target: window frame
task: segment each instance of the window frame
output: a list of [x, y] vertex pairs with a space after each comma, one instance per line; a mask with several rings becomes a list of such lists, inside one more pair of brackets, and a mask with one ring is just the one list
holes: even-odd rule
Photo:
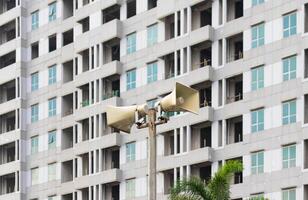
[[39, 10], [37, 10], [31, 13], [31, 29], [32, 31], [38, 29], [39, 27]]
[[31, 91], [35, 91], [39, 89], [39, 72], [34, 72], [36, 73], [32, 73], [31, 76]]
[[[282, 198], [282, 200], [292, 200], [296, 200], [296, 188], [288, 188], [286, 189], [282, 189], [282, 194], [281, 192]], [[294, 193], [294, 199], [291, 198], [293, 197], [290, 197], [290, 193], [291, 191], [293, 195]], [[286, 193], [287, 197], [285, 199], [284, 193]]]
[[135, 197], [136, 186], [136, 182], [135, 178], [131, 178], [133, 179], [127, 179], [125, 184], [125, 188], [126, 194], [125, 192], [126, 199], [130, 199]]
[[251, 48], [253, 49], [264, 45], [265, 43], [265, 23], [263, 22], [252, 26], [251, 29]]
[[51, 117], [56, 116], [57, 112], [57, 98], [55, 97], [48, 100], [48, 117]]
[[[251, 153], [251, 174], [254, 175], [260, 174], [264, 173], [264, 153], [266, 152], [262, 151], [257, 151], [259, 152], [255, 152]], [[260, 158], [261, 157], [262, 159], [262, 163], [260, 164], [259, 162], [261, 161]], [[253, 159], [255, 158], [256, 160], [254, 161]], [[254, 165], [252, 164], [257, 163]]]
[[52, 163], [48, 164], [48, 181], [52, 181], [56, 180], [57, 173], [56, 172], [57, 168], [56, 170], [57, 165], [56, 164], [58, 163]]
[[49, 22], [50, 22], [54, 21], [57, 17], [57, 1], [55, 1], [51, 3], [48, 5], [48, 18]]
[[[252, 110], [251, 113], [251, 133], [254, 133], [259, 132], [264, 130], [264, 113], [265, 109], [263, 108], [258, 108], [260, 109]], [[262, 115], [263, 121], [261, 120], [260, 115]], [[256, 115], [255, 118], [256, 120], [253, 119], [254, 115]]]
[[[286, 169], [296, 167], [296, 158], [297, 154], [296, 149], [296, 144], [292, 144], [284, 146], [282, 148], [282, 169]], [[294, 158], [291, 151], [291, 150], [294, 150]], [[287, 151], [286, 154], [287, 152], [287, 156], [285, 159], [285, 151]]]
[[[293, 56], [286, 57], [282, 59], [282, 72], [283, 78], [282, 76], [283, 81], [287, 81], [289, 80], [296, 79], [297, 77], [297, 55], [291, 55]], [[292, 66], [293, 65], [295, 66]]]
[[126, 52], [127, 54], [131, 54], [135, 52], [136, 52], [137, 40], [136, 32], [135, 32], [128, 34], [126, 37], [126, 43], [127, 41], [126, 48]]
[[147, 66], [147, 82], [148, 84], [154, 82], [158, 80], [158, 65], [157, 61], [153, 61], [155, 62], [148, 63]]
[[[297, 33], [297, 12], [295, 11], [288, 13], [284, 15], [283, 16], [282, 22], [283, 24], [283, 38], [287, 38], [293, 35], [296, 35]], [[295, 17], [295, 25], [291, 25], [292, 21], [292, 17]], [[286, 23], [288, 24], [285, 24]]]
[[136, 160], [136, 142], [129, 142], [131, 143], [127, 143], [126, 146], [126, 162], [131, 162]]
[[48, 70], [48, 84], [51, 85], [57, 82], [57, 66], [55, 65], [53, 65], [49, 67]]
[[126, 90], [128, 91], [133, 89], [136, 88], [136, 82], [137, 76], [136, 78], [137, 74], [135, 73], [137, 73], [136, 69], [133, 69], [126, 72]]
[[[39, 182], [39, 168], [37, 167], [33, 167], [35, 168], [31, 168], [31, 185], [37, 185]], [[34, 174], [36, 178], [35, 180], [34, 178]]]
[[[48, 150], [55, 149], [56, 147], [57, 135], [57, 131], [55, 130], [51, 130], [53, 131], [49, 131], [48, 134]], [[53, 140], [52, 141], [52, 142], [49, 141]]]
[[[291, 123], [296, 123], [297, 116], [297, 103], [296, 99], [291, 100], [287, 101], [286, 101], [282, 103], [282, 125], [293, 124]], [[292, 113], [292, 106], [294, 106], [295, 112], [296, 113]]]
[[37, 122], [39, 119], [39, 104], [35, 104], [31, 105], [31, 123]]
[[[38, 136], [34, 136], [30, 138], [31, 146], [31, 155], [38, 153], [39, 141], [39, 137]], [[34, 145], [35, 143], [36, 145], [37, 146]]]
[[[264, 66], [262, 65], [251, 69], [251, 91], [255, 91], [259, 89], [264, 88]], [[256, 76], [256, 80], [254, 80], [254, 73], [256, 73], [255, 76]]]
[[147, 46], [149, 47], [155, 45], [158, 41], [158, 24], [156, 23], [154, 24], [153, 24], [147, 27]]

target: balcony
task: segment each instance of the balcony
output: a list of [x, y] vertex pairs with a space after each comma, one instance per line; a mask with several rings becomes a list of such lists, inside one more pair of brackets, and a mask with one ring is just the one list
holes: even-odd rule
[[88, 188], [88, 184], [91, 183], [92, 185], [103, 184], [118, 183], [120, 182], [122, 177], [122, 173], [121, 170], [117, 169], [110, 169], [112, 170], [108, 170], [101, 172], [101, 173], [89, 176], [84, 176], [76, 178], [75, 177], [76, 182], [74, 184], [75, 189], [86, 188], [84, 187]]
[[122, 25], [120, 20], [115, 19], [103, 25], [77, 36], [75, 40], [75, 46], [76, 52], [80, 52], [81, 51], [97, 44], [98, 43], [103, 43], [112, 39], [117, 38], [121, 38], [122, 34]]
[[16, 0], [0, 0], [0, 15], [16, 7]]
[[0, 195], [4, 195], [16, 192], [17, 191], [17, 187], [15, 186], [19, 183], [16, 183], [16, 177], [15, 179], [16, 174], [14, 173], [10, 173], [12, 174], [8, 174], [6, 175], [0, 176]]
[[16, 98], [16, 83], [15, 79], [13, 80], [12, 80], [1, 85], [0, 86], [0, 104], [3, 103], [7, 102]]
[[16, 148], [15, 144], [17, 144], [14, 142], [10, 142], [12, 143], [5, 144], [0, 146], [0, 165], [6, 164], [14, 161], [17, 159]]
[[6, 133], [7, 132], [14, 131], [16, 128], [16, 115], [15, 110], [1, 115], [0, 116], [0, 134]]
[[231, 144], [241, 142], [243, 141], [243, 117], [241, 116], [237, 116], [239, 117], [234, 117], [226, 120], [227, 127], [226, 128], [226, 144]]
[[13, 20], [5, 24], [0, 27], [0, 45], [1, 45], [10, 41], [16, 38], [16, 25], [15, 20]]
[[189, 154], [184, 154], [165, 156], [159, 156], [157, 162], [157, 167], [158, 171], [164, 171], [175, 168], [181, 166], [191, 165], [196, 164], [207, 162], [212, 162], [212, 149], [208, 147], [204, 147], [206, 148], [202, 148], [190, 151]]
[[11, 65], [15, 63], [16, 61], [16, 52], [15, 50], [11, 52], [1, 56], [0, 59], [0, 69], [2, 69]]
[[243, 98], [243, 75], [241, 74], [226, 79], [226, 98], [225, 100], [226, 104], [227, 104], [242, 100]]
[[243, 58], [243, 33], [239, 33], [226, 39], [227, 46], [226, 61], [227, 63], [235, 61]]

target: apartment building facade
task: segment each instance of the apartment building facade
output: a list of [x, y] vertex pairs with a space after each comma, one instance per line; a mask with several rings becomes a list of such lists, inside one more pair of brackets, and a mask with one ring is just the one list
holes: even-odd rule
[[169, 113], [169, 123], [158, 126], [157, 145], [157, 199], [167, 199], [171, 187], [176, 181], [189, 176], [197, 176], [207, 181], [227, 160], [237, 159], [243, 162], [245, 171], [234, 175], [231, 188], [232, 199], [237, 200], [261, 196], [276, 200], [293, 200], [308, 199], [308, 125], [308, 0], [119, 0], [0, 0], [0, 199], [45, 200], [110, 200], [147, 199], [147, 130], [133, 129], [131, 134], [125, 134], [106, 126], [106, 105], [127, 106], [147, 102], [151, 107], [158, 100], [171, 92], [177, 81], [195, 88], [200, 94], [200, 110], [198, 115], [187, 113]]

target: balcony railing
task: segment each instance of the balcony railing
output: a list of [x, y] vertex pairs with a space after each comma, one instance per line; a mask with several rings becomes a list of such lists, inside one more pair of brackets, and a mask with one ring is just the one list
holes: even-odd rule
[[118, 90], [113, 90], [112, 92], [104, 94], [102, 98], [102, 100], [104, 100], [114, 97], [119, 97], [120, 95], [120, 91]]

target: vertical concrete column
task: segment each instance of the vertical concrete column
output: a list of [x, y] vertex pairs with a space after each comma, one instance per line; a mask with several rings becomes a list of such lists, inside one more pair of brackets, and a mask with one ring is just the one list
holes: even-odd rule
[[192, 29], [192, 11], [190, 6], [188, 7], [187, 8], [187, 32], [190, 33]]
[[227, 51], [227, 43], [225, 38], [223, 38], [222, 41], [222, 65], [225, 65], [227, 62], [227, 56], [228, 58]]
[[177, 143], [177, 129], [174, 129], [174, 155], [177, 154], [177, 148], [178, 150]]
[[90, 82], [88, 83], [89, 87], [89, 99], [88, 97], [89, 101], [90, 106], [93, 102], [92, 101], [92, 94], [93, 96], [92, 91], [92, 82]]
[[178, 15], [177, 10], [174, 14], [174, 36], [177, 37], [178, 35], [178, 31], [177, 33], [178, 27]]
[[82, 165], [82, 161], [81, 157], [77, 157], [77, 177], [78, 177], [82, 176], [83, 166]]
[[97, 95], [97, 83], [95, 79], [93, 83], [94, 83], [94, 92], [93, 96], [94, 100], [94, 104], [95, 103], [99, 102], [97, 100], [98, 93]]
[[88, 195], [88, 199], [91, 199], [92, 193], [92, 188], [91, 187], [93, 186], [89, 186], [88, 188], [89, 192]]
[[184, 151], [184, 128], [182, 127], [180, 127], [180, 153], [181, 155]]
[[183, 36], [185, 31], [184, 28], [186, 27], [184, 26], [185, 18], [184, 9], [181, 9], [180, 12], [180, 35]]
[[104, 61], [103, 58], [104, 53], [103, 50], [103, 43], [100, 43], [99, 46], [99, 67], [102, 67]]
[[174, 77], [177, 77], [178, 72], [177, 74], [177, 68], [178, 64], [177, 55], [178, 51], [176, 51], [178, 50], [174, 51]]
[[89, 66], [89, 70], [93, 69], [92, 62], [92, 48], [95, 49], [91, 46], [89, 49], [89, 60], [88, 58]]
[[[76, 160], [74, 157], [73, 162], [73, 181], [75, 179], [76, 173], [76, 167], [75, 166], [77, 165]], [[73, 194], [73, 196], [74, 196], [74, 195]]]
[[77, 143], [81, 141], [82, 141], [82, 132], [83, 132], [82, 128], [82, 124], [80, 123], [78, 123], [77, 126]]
[[181, 166], [180, 169], [180, 180], [182, 181], [184, 177], [184, 166]]
[[98, 200], [102, 200], [102, 184], [97, 185], [99, 186], [98, 189]]
[[187, 152], [191, 151], [191, 126], [189, 125], [188, 124], [186, 128], [187, 138], [187, 145], [186, 143], [187, 147]]
[[174, 168], [174, 183], [178, 182], [177, 181], [177, 168]]
[[98, 151], [99, 153], [98, 160], [99, 164], [98, 162], [98, 169], [99, 167], [98, 171], [100, 172], [103, 171], [102, 168], [102, 149], [98, 149], [100, 150]]
[[97, 200], [96, 190], [97, 188], [95, 184], [94, 186], [91, 187], [93, 187], [93, 191], [92, 196], [94, 200]]
[[103, 82], [101, 78], [99, 80], [98, 96], [99, 102], [102, 101], [102, 89], [103, 87], [102, 82]]
[[227, 140], [226, 135], [227, 134], [226, 127], [226, 120], [222, 120], [222, 144], [223, 148], [227, 143], [227, 141], [226, 138]]
[[16, 98], [20, 97], [19, 96], [18, 94], [20, 94], [19, 91], [19, 87], [20, 89], [18, 78], [16, 78], [15, 81], [15, 87], [16, 85], [15, 90]]
[[222, 0], [222, 12], [223, 10], [222, 17], [222, 24], [223, 24], [227, 22], [227, 0]]
[[97, 161], [97, 156], [96, 155], [97, 153], [95, 149], [93, 152], [92, 150], [93, 157], [93, 161], [92, 165], [94, 166], [93, 169], [94, 175], [97, 171], [97, 163], [96, 165]]
[[78, 96], [77, 100], [78, 98], [77, 107], [77, 108], [81, 108], [82, 107], [81, 102], [82, 104], [82, 90], [81, 89], [77, 89], [77, 94]]
[[101, 137], [102, 133], [102, 114], [99, 114], [98, 119], [98, 137]]
[[92, 158], [91, 160], [92, 154], [93, 151], [91, 151], [87, 154], [89, 155], [88, 158], [88, 170], [89, 174], [93, 174], [91, 171], [93, 163], [92, 162]]
[[92, 52], [94, 56], [93, 55], [94, 63], [93, 61], [94, 64], [93, 68], [96, 68], [98, 63], [97, 60], [97, 51], [98, 53], [97, 45], [94, 45], [93, 48], [94, 52]]
[[226, 103], [226, 79], [222, 79], [222, 105], [223, 107]]
[[180, 75], [183, 75], [184, 73], [184, 48], [180, 49]]
[[192, 166], [188, 165], [186, 167], [187, 171], [186, 169], [186, 177], [188, 177], [188, 179], [191, 175], [191, 167]]
[[191, 55], [191, 46], [188, 46], [187, 49], [187, 72], [193, 71], [192, 70]]

